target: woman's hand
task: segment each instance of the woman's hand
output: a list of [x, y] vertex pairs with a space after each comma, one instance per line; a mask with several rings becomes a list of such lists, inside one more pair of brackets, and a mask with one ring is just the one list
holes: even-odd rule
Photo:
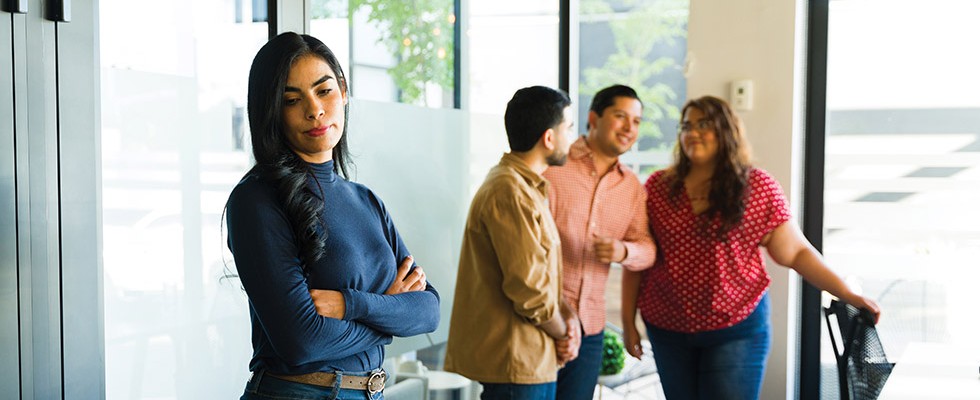
[[855, 294], [853, 297], [847, 298], [841, 298], [846, 302], [851, 305], [860, 309], [865, 309], [871, 312], [874, 317], [874, 323], [877, 324], [879, 320], [881, 311], [879, 305], [872, 299]]
[[399, 267], [394, 281], [384, 294], [388, 295], [392, 295], [409, 292], [426, 290], [426, 281], [424, 272], [420, 266], [417, 266], [412, 270], [413, 256], [408, 256], [403, 261]]
[[623, 340], [625, 348], [630, 355], [640, 360], [643, 352], [640, 335], [635, 325], [623, 327]]
[[325, 317], [337, 319], [344, 319], [346, 304], [342, 293], [338, 291], [330, 290], [310, 289], [309, 292], [313, 301], [318, 314]]

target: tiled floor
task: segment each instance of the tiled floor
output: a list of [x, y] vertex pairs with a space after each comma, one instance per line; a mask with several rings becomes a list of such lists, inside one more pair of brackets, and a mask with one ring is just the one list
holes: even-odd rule
[[606, 387], [600, 385], [597, 389], [595, 393], [594, 399], [601, 400], [663, 400], [664, 398], [660, 385], [659, 377], [655, 374], [639, 378], [623, 385], [613, 388]]
[[[650, 357], [650, 350], [647, 344], [645, 348], [646, 355], [642, 363], [628, 356], [627, 369], [640, 367], [641, 371], [645, 367], [647, 372], [640, 372], [641, 377], [636, 378], [624, 384], [612, 388], [600, 385], [595, 392], [594, 399], [609, 400], [660, 400], [664, 399], [660, 384], [659, 376], [649, 369], [656, 370]], [[606, 299], [607, 321], [618, 327], [622, 327], [622, 319], [620, 314], [621, 306], [621, 267], [611, 267], [605, 293]], [[637, 316], [638, 330], [642, 338], [646, 340], [646, 330]]]

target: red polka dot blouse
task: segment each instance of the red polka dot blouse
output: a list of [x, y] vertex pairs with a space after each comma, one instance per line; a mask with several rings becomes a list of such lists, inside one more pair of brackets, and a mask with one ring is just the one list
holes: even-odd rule
[[657, 327], [667, 330], [690, 333], [714, 330], [730, 327], [745, 319], [752, 313], [766, 291], [770, 282], [763, 260], [760, 245], [762, 237], [790, 219], [788, 204], [780, 186], [766, 171], [757, 168], [750, 171], [749, 188], [744, 215], [740, 223], [727, 232], [725, 241], [719, 240], [715, 233], [721, 221], [715, 216], [709, 226], [710, 235], [704, 233], [702, 220], [708, 216], [694, 214], [686, 192], [682, 189], [677, 200], [672, 202], [665, 171], [659, 171], [650, 176], [645, 185], [648, 195], [647, 206], [652, 234], [658, 247], [658, 254], [654, 266], [644, 272], [638, 302], [644, 320]]

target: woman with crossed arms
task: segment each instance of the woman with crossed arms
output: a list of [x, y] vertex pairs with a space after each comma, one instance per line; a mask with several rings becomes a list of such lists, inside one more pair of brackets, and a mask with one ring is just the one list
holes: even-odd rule
[[248, 112], [255, 165], [236, 186], [227, 202], [228, 244], [248, 299], [252, 326], [253, 355], [249, 368], [252, 374], [241, 399], [382, 399], [385, 375], [381, 367], [391, 336], [410, 336], [434, 331], [439, 321], [439, 295], [427, 282], [421, 268], [417, 268], [381, 199], [366, 186], [347, 180], [348, 82], [336, 57], [324, 43], [310, 36], [286, 32], [269, 41], [256, 55], [249, 74]]

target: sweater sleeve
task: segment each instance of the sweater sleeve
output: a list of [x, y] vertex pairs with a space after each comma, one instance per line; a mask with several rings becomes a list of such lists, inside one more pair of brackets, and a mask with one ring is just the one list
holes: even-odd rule
[[227, 206], [228, 245], [233, 254], [236, 266], [255, 318], [277, 354], [286, 364], [296, 366], [317, 361], [339, 359], [361, 352], [371, 347], [391, 343], [391, 337], [357, 321], [340, 320], [323, 317], [317, 314], [297, 255], [298, 250], [286, 216], [278, 206], [271, 191], [258, 190], [259, 184], [238, 186], [230, 197]]
[[[344, 319], [359, 322], [390, 335], [403, 337], [432, 332], [437, 328], [440, 317], [439, 303], [441, 298], [433, 286], [427, 283], [426, 289], [422, 291], [403, 293], [396, 295], [387, 295], [349, 289], [342, 290], [346, 309]], [[378, 208], [382, 219], [384, 234], [398, 264], [410, 254], [399, 234], [388, 211], [381, 200], [372, 193], [373, 200]], [[385, 282], [384, 289], [388, 288], [392, 282]]]
[[353, 320], [390, 335], [404, 337], [417, 335], [434, 331], [439, 323], [439, 296], [432, 284], [427, 284], [426, 290], [392, 295], [377, 294], [347, 289], [342, 291], [347, 308], [344, 320]]

